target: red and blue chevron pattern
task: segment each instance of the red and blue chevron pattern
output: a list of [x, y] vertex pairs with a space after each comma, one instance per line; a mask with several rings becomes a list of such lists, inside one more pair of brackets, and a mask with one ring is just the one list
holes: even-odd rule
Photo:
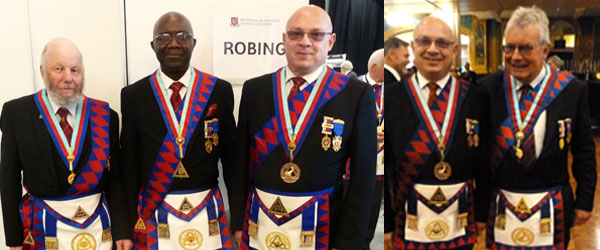
[[[267, 121], [263, 126], [254, 136], [254, 140], [250, 140], [249, 175], [251, 176], [254, 171], [271, 152], [280, 144], [287, 145], [284, 135], [283, 122], [282, 115], [279, 108], [275, 108], [276, 115]], [[318, 100], [310, 113], [304, 128], [310, 127], [316, 115], [316, 111], [341, 91], [345, 87], [349, 77], [338, 73], [327, 67], [327, 72], [323, 78], [325, 81], [321, 95], [317, 96]], [[292, 122], [297, 121], [299, 114], [306, 103], [311, 91], [315, 84], [313, 82], [303, 89], [299, 94], [295, 95], [290, 106], [290, 114]], [[280, 102], [278, 102], [278, 96], [277, 89], [280, 84], [278, 77], [283, 69], [279, 69], [273, 76], [273, 90], [275, 102], [275, 107], [280, 107]], [[300, 138], [297, 143], [297, 152], [306, 137], [307, 133], [300, 129]], [[288, 150], [286, 145], [283, 150]]]
[[[494, 236], [495, 209], [497, 204], [497, 199], [493, 199], [490, 203], [490, 207], [488, 219], [486, 227], [486, 248], [494, 250], [562, 250], [566, 249], [565, 243], [566, 231], [564, 213], [564, 203], [561, 188], [556, 188], [549, 192], [553, 200], [554, 208], [554, 244], [550, 246], [528, 247], [507, 245], [496, 242], [495, 243]], [[493, 197], [497, 197], [497, 192], [492, 196]]]
[[422, 204], [426, 206], [433, 211], [439, 214], [440, 213], [444, 211], [451, 205], [459, 198], [461, 194], [468, 191], [467, 189], [470, 185], [471, 181], [470, 180], [466, 182], [465, 182], [463, 186], [458, 190], [456, 194], [449, 198], [447, 198], [447, 203], [443, 204], [444, 205], [438, 206], [433, 204], [429, 204], [429, 199], [430, 198], [426, 197], [416, 190], [413, 190], [413, 194]]
[[[514, 134], [516, 133], [516, 119], [514, 113], [512, 112], [513, 108], [512, 97], [511, 99], [512, 91], [510, 81], [510, 76], [506, 71], [504, 74], [504, 89], [505, 101], [509, 115], [507, 117], [499, 127], [495, 135], [495, 142], [492, 146], [492, 155], [491, 159], [493, 172], [497, 171], [497, 168], [500, 162], [508, 150], [515, 142]], [[545, 109], [560, 93], [570, 83], [574, 76], [567, 72], [563, 71], [559, 72], [553, 72], [551, 76], [546, 90], [540, 92], [543, 96], [539, 105], [534, 113], [530, 122], [524, 129], [525, 137], [523, 138], [527, 138], [533, 129], [533, 124], [535, 124], [540, 115]], [[538, 84], [534, 90], [529, 92], [529, 93], [519, 105], [521, 116], [524, 117], [524, 115], [531, 105], [534, 98], [538, 93], [541, 84]]]
[[110, 109], [108, 103], [90, 98], [88, 98], [87, 112], [85, 113], [89, 114], [90, 127], [92, 143], [92, 151], [88, 160], [88, 161], [67, 192], [67, 196], [74, 196], [91, 192], [96, 191], [97, 186], [104, 172], [104, 167], [107, 163], [107, 159], [110, 153], [109, 122], [110, 124]]
[[96, 218], [100, 215], [99, 212], [104, 206], [102, 205], [107, 206], [106, 200], [103, 195], [101, 202], [98, 203], [98, 205], [92, 214], [82, 223], [72, 220], [68, 217], [66, 217], [59, 213], [49, 206], [41, 199], [36, 199], [34, 202], [36, 206], [39, 206], [46, 210], [47, 214], [54, 216], [58, 220], [66, 224], [76, 228], [83, 229], [87, 228], [90, 224], [94, 222]]
[[463, 246], [473, 244], [476, 242], [477, 238], [474, 214], [474, 199], [472, 183], [469, 182], [467, 190], [469, 192], [467, 201], [468, 213], [468, 225], [466, 229], [465, 235], [448, 241], [427, 243], [404, 240], [405, 213], [404, 209], [400, 210], [401, 212], [397, 214], [395, 222], [396, 226], [393, 240], [395, 249], [405, 249], [409, 250], [416, 249], [452, 249]]
[[[420, 123], [418, 129], [404, 150], [404, 154], [400, 160], [401, 166], [392, 168], [395, 170], [395, 175], [397, 180], [390, 184], [389, 190], [393, 201], [391, 205], [394, 211], [400, 211], [404, 209], [404, 204], [419, 174], [434, 150], [437, 146], [433, 139], [431, 129], [427, 127], [427, 123], [425, 120], [424, 114], [417, 98], [418, 95], [412, 87], [413, 83], [411, 77], [404, 84], [414, 108], [418, 115]], [[447, 103], [449, 98], [451, 83], [446, 85], [432, 106], [431, 111], [437, 124], [443, 123], [444, 114], [448, 105]], [[457, 98], [454, 110], [460, 110], [464, 99], [469, 90], [469, 83], [462, 80], [458, 80]], [[450, 123], [450, 130], [446, 145], [447, 150], [450, 150], [452, 140], [455, 130], [457, 119]], [[453, 117], [455, 111], [452, 114]]]
[[[176, 130], [168, 119], [167, 115], [168, 109], [166, 105], [171, 105], [164, 102], [156, 90], [160, 87], [157, 80], [157, 72], [155, 72], [150, 79], [151, 85], [160, 108], [164, 120], [169, 132], [165, 138], [162, 144], [149, 180], [141, 190], [139, 198], [138, 211], [142, 217], [148, 219], [163, 201], [164, 197], [168, 192], [171, 185], [173, 173], [179, 161], [176, 148], [174, 143], [176, 136]], [[184, 123], [186, 127], [184, 149], [189, 142], [199, 120], [211, 95], [216, 82], [216, 77], [201, 72], [194, 68], [196, 75], [192, 89], [188, 94], [192, 95], [193, 101], [189, 107], [194, 109], [190, 114], [190, 119]]]
[[214, 197], [214, 193], [216, 188], [212, 188], [208, 193], [203, 201], [190, 211], [187, 213], [181, 212], [176, 209], [169, 204], [165, 202], [162, 203], [161, 207], [165, 209], [174, 216], [178, 218], [187, 222], [191, 221], [194, 217], [206, 207], [208, 202], [213, 200]]
[[329, 193], [326, 193], [314, 196], [302, 205], [293, 211], [289, 213], [290, 217], [284, 217], [278, 218], [273, 215], [268, 214], [268, 208], [257, 195], [256, 191], [253, 191], [249, 194], [244, 221], [242, 239], [242, 243], [239, 250], [257, 250], [257, 249], [250, 247], [249, 241], [248, 230], [250, 217], [251, 203], [251, 198], [259, 199], [259, 204], [260, 208], [275, 224], [279, 226], [302, 214], [303, 210], [308, 208], [309, 204], [317, 202], [318, 207], [317, 214], [316, 233], [315, 250], [328, 250], [329, 242], [329, 224], [330, 220], [329, 211]]
[[505, 207], [515, 215], [520, 221], [524, 221], [528, 219], [545, 205], [549, 203], [551, 197], [551, 193], [547, 193], [541, 200], [532, 207], [530, 208], [531, 212], [532, 213], [522, 213], [518, 211], [517, 210], [516, 206], [509, 202], [505, 195], [502, 191], [499, 191], [500, 195], [504, 198]]

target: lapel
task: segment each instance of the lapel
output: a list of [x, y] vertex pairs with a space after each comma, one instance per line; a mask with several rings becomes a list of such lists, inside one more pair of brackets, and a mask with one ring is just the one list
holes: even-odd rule
[[154, 94], [150, 85], [150, 78], [152, 75], [147, 78], [147, 82], [143, 86], [144, 95], [143, 93], [144, 102], [146, 103], [146, 107], [153, 107], [148, 109], [150, 111], [146, 114], [139, 114], [143, 116], [148, 116], [148, 118], [153, 126], [152, 126], [156, 134], [160, 136], [160, 144], [167, 132], [166, 125], [165, 125], [157, 102], [156, 101]]
[[[43, 160], [48, 167], [49, 172], [52, 175], [50, 179], [57, 179], [56, 167], [54, 164], [52, 153], [52, 148], [55, 147], [53, 143], [50, 138], [49, 132], [47, 130], [46, 126], [41, 118], [41, 115], [34, 102], [31, 115], [32, 122], [37, 140], [37, 144], [41, 153]], [[35, 97], [30, 100], [33, 102]]]
[[552, 104], [545, 109], [546, 115], [546, 125], [545, 129], [546, 129], [544, 137], [543, 146], [540, 155], [537, 160], [538, 160], [548, 155], [552, 152], [552, 147], [556, 144], [552, 143], [557, 140], [557, 129], [558, 131], [556, 120], [557, 122], [557, 115], [551, 110]]

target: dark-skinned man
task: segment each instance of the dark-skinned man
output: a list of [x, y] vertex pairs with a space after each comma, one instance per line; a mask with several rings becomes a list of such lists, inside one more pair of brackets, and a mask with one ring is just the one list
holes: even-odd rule
[[170, 12], [161, 16], [155, 23], [151, 45], [160, 64], [160, 68], [150, 75], [123, 89], [121, 94], [123, 123], [121, 138], [123, 171], [127, 178], [126, 189], [131, 217], [131, 230], [134, 235], [134, 249], [233, 249], [224, 213], [223, 202], [218, 186], [218, 162], [221, 158], [226, 181], [231, 163], [231, 150], [235, 128], [233, 113], [233, 92], [230, 84], [190, 66], [190, 60], [196, 43], [190, 21], [180, 13]]

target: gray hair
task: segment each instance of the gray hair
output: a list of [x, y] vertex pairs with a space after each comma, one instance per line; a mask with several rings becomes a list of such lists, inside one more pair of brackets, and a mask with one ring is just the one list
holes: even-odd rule
[[549, 32], [549, 21], [544, 11], [534, 5], [530, 7], [525, 7], [519, 6], [512, 14], [507, 24], [505, 29], [504, 36], [506, 37], [507, 32], [511, 29], [515, 27], [524, 28], [529, 25], [536, 25], [539, 32], [540, 45], [541, 44], [545, 45], [550, 43]]
[[554, 63], [560, 67], [562, 67], [564, 63], [564, 62], [558, 55], [554, 55], [550, 57], [549, 56], [547, 60], [553, 61]]
[[373, 64], [375, 64], [379, 63], [383, 61], [384, 53], [384, 49], [382, 48], [373, 52], [370, 57], [368, 61], [368, 66], [369, 70], [370, 68]]
[[341, 63], [340, 68], [343, 68], [351, 70], [353, 69], [353, 65], [350, 61], [346, 60], [345, 60]]
[[396, 49], [400, 47], [407, 47], [408, 49], [408, 43], [396, 37], [392, 36], [393, 37], [390, 37], [384, 41], [384, 56], [386, 56], [387, 55], [389, 51]]

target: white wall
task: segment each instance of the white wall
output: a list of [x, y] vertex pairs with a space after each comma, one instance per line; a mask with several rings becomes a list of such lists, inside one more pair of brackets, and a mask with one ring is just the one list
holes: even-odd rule
[[[74, 41], [82, 53], [85, 66], [85, 87], [84, 92], [87, 96], [108, 101], [113, 109], [120, 113], [120, 89], [128, 83], [132, 83], [149, 74], [159, 66], [149, 44], [152, 38], [152, 31], [154, 23], [159, 16], [169, 11], [177, 11], [187, 16], [192, 23], [197, 42], [192, 59], [192, 65], [212, 75], [212, 16], [217, 13], [238, 13], [259, 15], [266, 12], [291, 12], [300, 6], [308, 4], [308, 0], [219, 0], [173, 0], [169, 1], [149, 0], [114, 0], [92, 1], [70, 0], [24, 0], [14, 1], [2, 0], [0, 11], [0, 29], [3, 33], [0, 45], [0, 79], [0, 103], [33, 93], [44, 87], [39, 71], [40, 54], [46, 42], [56, 37], [65, 37]], [[241, 93], [241, 85], [245, 79], [225, 79], [233, 84], [236, 103], [235, 116]], [[5, 245], [3, 227], [0, 222], [0, 249], [8, 249]], [[256, 72], [257, 76], [268, 72]]]

